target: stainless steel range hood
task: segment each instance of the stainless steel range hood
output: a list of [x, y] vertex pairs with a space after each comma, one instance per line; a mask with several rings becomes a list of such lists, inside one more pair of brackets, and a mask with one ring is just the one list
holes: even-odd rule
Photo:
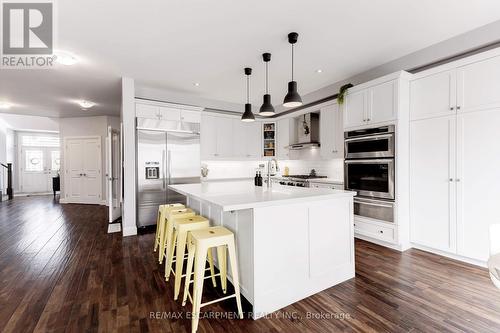
[[297, 150], [315, 148], [320, 146], [319, 137], [319, 119], [320, 115], [317, 113], [308, 113], [295, 118], [295, 126], [297, 130], [297, 142], [285, 147], [291, 150]]

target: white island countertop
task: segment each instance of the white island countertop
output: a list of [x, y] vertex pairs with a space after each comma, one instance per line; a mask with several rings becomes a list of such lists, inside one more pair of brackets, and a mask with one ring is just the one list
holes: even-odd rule
[[270, 189], [265, 185], [261, 187], [254, 186], [253, 181], [232, 181], [206, 182], [194, 184], [169, 185], [169, 188], [181, 194], [214, 204], [221, 207], [223, 211], [232, 211], [285, 204], [302, 203], [306, 201], [324, 200], [344, 196], [355, 196], [357, 192], [319, 188], [305, 188], [279, 185], [274, 183]]

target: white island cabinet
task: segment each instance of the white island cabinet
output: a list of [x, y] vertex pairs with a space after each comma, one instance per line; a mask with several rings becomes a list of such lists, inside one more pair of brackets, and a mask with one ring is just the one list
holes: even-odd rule
[[253, 318], [256, 319], [354, 277], [354, 251], [353, 200], [354, 192], [317, 188], [300, 188], [275, 185], [269, 189], [265, 187], [255, 187], [252, 182], [218, 182], [197, 184], [171, 185], [170, 188], [186, 196], [188, 205], [198, 213], [210, 219], [212, 225], [222, 225], [234, 232], [236, 240], [241, 292], [253, 306]]

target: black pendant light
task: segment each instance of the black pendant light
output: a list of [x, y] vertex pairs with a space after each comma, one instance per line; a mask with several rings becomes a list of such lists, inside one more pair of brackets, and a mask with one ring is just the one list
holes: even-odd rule
[[284, 99], [283, 106], [288, 107], [297, 107], [302, 105], [302, 100], [297, 90], [297, 82], [293, 79], [294, 69], [294, 45], [298, 39], [298, 33], [294, 32], [288, 33], [288, 40], [291, 45], [292, 67], [291, 69], [292, 79], [288, 84], [288, 92]]
[[271, 95], [269, 94], [268, 83], [268, 64], [271, 59], [271, 54], [269, 53], [264, 53], [262, 56], [265, 63], [266, 69], [266, 92], [263, 97], [263, 103], [260, 109], [259, 114], [259, 115], [264, 116], [271, 116], [275, 114], [275, 111], [273, 106], [271, 102]]
[[253, 113], [252, 112], [252, 107], [250, 103], [249, 102], [249, 79], [252, 72], [252, 68], [246, 68], [245, 67], [244, 72], [247, 77], [247, 83], [246, 81], [247, 89], [247, 100], [245, 106], [245, 110], [241, 118], [241, 121], [246, 122], [251, 122], [255, 121], [255, 117]]

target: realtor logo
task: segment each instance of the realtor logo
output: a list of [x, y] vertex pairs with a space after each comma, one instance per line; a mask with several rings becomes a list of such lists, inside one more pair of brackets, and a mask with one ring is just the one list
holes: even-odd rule
[[2, 2], [2, 51], [1, 68], [24, 69], [52, 68], [55, 57], [53, 54], [54, 46], [54, 4], [49, 0], [42, 0], [38, 2], [24, 2], [21, 0], [8, 0]]
[[36, 54], [45, 55], [52, 54], [53, 50], [53, 3], [14, 3], [3, 3], [3, 54]]

